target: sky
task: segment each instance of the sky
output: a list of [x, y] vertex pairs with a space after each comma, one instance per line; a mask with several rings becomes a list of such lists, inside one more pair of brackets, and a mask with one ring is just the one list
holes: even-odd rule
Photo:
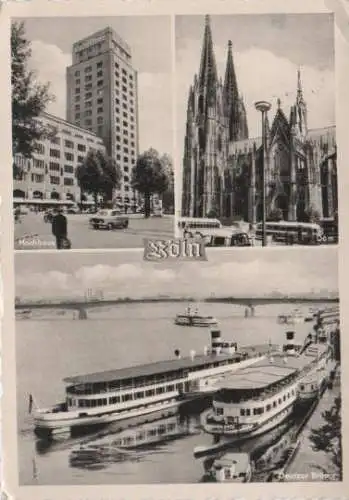
[[65, 77], [66, 67], [71, 64], [71, 50], [74, 42], [108, 26], [112, 27], [131, 47], [133, 65], [138, 71], [139, 109], [139, 138], [140, 152], [153, 147], [161, 153], [167, 153], [173, 156], [172, 96], [172, 79], [171, 22], [168, 16], [134, 16], [128, 17], [41, 18], [14, 19], [14, 21], [25, 21], [27, 38], [32, 42], [32, 55], [29, 68], [36, 71], [38, 79], [42, 83], [50, 82], [50, 92], [56, 96], [56, 100], [48, 106], [47, 111], [64, 119], [66, 118], [66, 88]]
[[152, 297], [160, 295], [187, 296], [198, 298], [209, 297], [213, 293], [217, 295], [255, 296], [269, 294], [276, 291], [284, 294], [308, 294], [312, 292], [318, 293], [324, 290], [336, 294], [338, 289], [337, 254], [337, 247], [292, 249], [288, 251], [277, 249], [240, 251], [222, 250], [208, 252], [208, 260], [204, 262], [187, 262], [171, 260], [155, 263], [143, 261], [143, 251], [130, 251], [95, 253], [70, 252], [69, 254], [51, 253], [16, 253], [15, 258], [16, 295], [22, 299], [46, 299], [83, 297], [87, 289], [103, 290], [105, 298], [129, 297], [131, 298]]
[[[290, 107], [294, 102], [297, 88], [297, 69], [301, 70], [304, 95], [308, 108], [308, 128], [321, 128], [335, 124], [334, 34], [333, 17], [329, 14], [285, 14], [271, 15], [259, 15], [211, 16], [211, 26], [218, 73], [224, 81], [228, 40], [233, 42], [233, 55], [239, 90], [243, 96], [246, 108], [250, 137], [260, 137], [261, 119], [253, 104], [259, 100], [268, 100], [272, 105], [269, 120], [271, 121], [276, 109], [277, 98], [281, 98], [281, 105], [288, 118]], [[180, 155], [177, 161], [181, 161], [184, 141], [187, 102], [189, 86], [193, 83], [194, 75], [199, 69], [204, 30], [204, 16], [177, 16], [176, 21], [176, 91], [177, 139]]]

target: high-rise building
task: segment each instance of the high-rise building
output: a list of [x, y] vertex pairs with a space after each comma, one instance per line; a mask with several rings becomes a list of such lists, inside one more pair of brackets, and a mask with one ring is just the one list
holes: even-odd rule
[[[300, 71], [298, 71], [296, 97], [288, 118], [282, 108], [281, 101], [278, 100], [277, 109], [270, 126], [267, 118], [265, 124], [266, 141], [264, 153], [261, 137], [249, 138], [245, 107], [239, 92], [233, 60], [232, 42], [228, 42], [227, 61], [224, 82], [218, 77], [209, 15], [206, 17], [201, 59], [199, 72], [189, 90], [183, 164], [182, 215], [186, 216], [203, 217], [209, 214], [223, 218], [240, 218], [254, 224], [262, 219], [262, 168], [265, 174], [266, 212], [269, 219], [281, 218], [291, 221], [306, 221], [311, 214], [326, 218], [335, 218], [338, 208], [336, 139], [334, 126], [316, 129], [308, 129], [308, 109], [304, 98]], [[256, 112], [256, 119], [261, 119]]]
[[112, 28], [108, 27], [72, 44], [72, 65], [68, 67], [66, 72], [67, 90], [67, 119], [73, 123], [94, 132], [104, 140], [107, 152], [119, 165], [122, 173], [120, 190], [115, 193], [115, 197], [118, 202], [129, 204], [134, 204], [136, 196], [131, 187], [131, 172], [138, 156], [138, 113], [137, 72], [132, 65], [131, 49], [127, 43], [118, 36]]

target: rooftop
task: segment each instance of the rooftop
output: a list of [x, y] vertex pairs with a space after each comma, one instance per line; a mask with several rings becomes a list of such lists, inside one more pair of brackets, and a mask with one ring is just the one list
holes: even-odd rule
[[[67, 383], [74, 384], [82, 384], [103, 383], [118, 380], [124, 380], [133, 378], [146, 377], [163, 374], [175, 371], [183, 370], [202, 366], [206, 364], [226, 360], [234, 359], [238, 355], [224, 354], [218, 354], [200, 355], [196, 354], [193, 358], [190, 357], [176, 358], [168, 360], [144, 364], [123, 368], [106, 371], [68, 377], [63, 380]], [[260, 352], [268, 350], [269, 346], [264, 345], [260, 345], [249, 348], [244, 348], [244, 352], [253, 352], [256, 350]]]
[[311, 359], [319, 355], [328, 348], [324, 345], [311, 346], [301, 356], [293, 356], [282, 354], [277, 354], [267, 359], [262, 359], [251, 366], [242, 369], [229, 375], [222, 381], [218, 382], [217, 386], [222, 389], [234, 389], [238, 390], [257, 389], [262, 389], [277, 382], [281, 381], [293, 373], [301, 369], [311, 361]]

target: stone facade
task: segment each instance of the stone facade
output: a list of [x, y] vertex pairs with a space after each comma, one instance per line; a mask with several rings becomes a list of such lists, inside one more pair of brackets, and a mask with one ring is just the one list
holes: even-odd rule
[[314, 130], [308, 129], [308, 111], [303, 95], [300, 71], [298, 71], [297, 96], [287, 119], [279, 99], [277, 110], [270, 127], [268, 117], [265, 122], [266, 145], [262, 148], [262, 138], [249, 138], [245, 107], [239, 91], [233, 62], [232, 43], [228, 42], [228, 53], [224, 85], [218, 77], [216, 67], [209, 16], [206, 16], [204, 39], [199, 73], [189, 91], [186, 132], [183, 163], [182, 216], [202, 217], [210, 214], [225, 218], [239, 218], [252, 223], [258, 222], [262, 215], [262, 169], [264, 163], [266, 194], [266, 215], [272, 218], [277, 212], [285, 221], [308, 220], [310, 212], [322, 218], [334, 218], [338, 206], [335, 127]]

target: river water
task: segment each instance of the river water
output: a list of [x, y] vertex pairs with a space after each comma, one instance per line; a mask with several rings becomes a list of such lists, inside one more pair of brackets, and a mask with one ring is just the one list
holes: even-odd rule
[[[49, 447], [37, 442], [33, 434], [33, 419], [28, 413], [28, 396], [30, 392], [39, 406], [44, 407], [61, 401], [64, 396], [63, 378], [74, 375], [129, 366], [172, 358], [177, 348], [183, 356], [189, 355], [190, 349], [200, 353], [209, 345], [209, 330], [204, 328], [187, 328], [174, 325], [174, 316], [183, 310], [186, 304], [170, 303], [154, 303], [150, 304], [128, 304], [88, 311], [89, 318], [84, 321], [73, 319], [73, 312], [58, 313], [54, 311], [36, 312], [30, 320], [16, 320], [18, 441], [20, 485], [53, 485], [169, 483], [196, 483], [201, 481], [205, 466], [205, 458], [195, 459], [192, 453], [195, 447], [212, 443], [212, 437], [204, 434], [199, 427], [199, 410], [194, 408], [188, 413], [175, 415], [155, 424], [166, 430], [167, 439], [151, 438], [147, 446], [121, 453], [116, 443], [120, 436], [112, 426], [100, 435], [92, 435], [79, 440], [72, 439], [61, 441]], [[279, 344], [284, 342], [287, 326], [277, 324], [276, 317], [297, 307], [307, 312], [311, 304], [282, 304], [257, 306], [253, 318], [244, 318], [244, 307], [221, 304], [205, 304], [200, 308], [200, 312], [214, 315], [219, 321], [223, 338], [236, 341], [239, 346], [271, 342]], [[296, 340], [302, 342], [311, 329], [311, 322], [293, 326], [296, 333]], [[249, 451], [266, 439], [249, 443]], [[151, 431], [152, 424], [146, 424], [146, 431]], [[125, 430], [121, 437], [128, 438]]]

